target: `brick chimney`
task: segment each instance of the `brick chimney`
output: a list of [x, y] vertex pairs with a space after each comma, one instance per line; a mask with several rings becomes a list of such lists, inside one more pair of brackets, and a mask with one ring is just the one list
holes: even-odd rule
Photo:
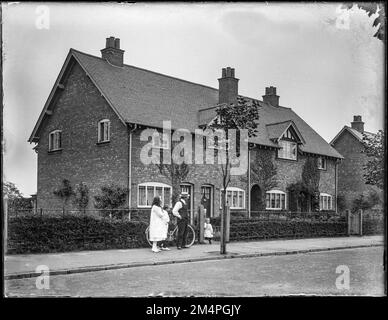
[[233, 68], [228, 67], [222, 69], [222, 77], [218, 79], [219, 83], [219, 103], [225, 103], [229, 104], [232, 103], [236, 104], [237, 102], [238, 90], [238, 83], [239, 79], [235, 78], [235, 69]]
[[279, 105], [279, 97], [280, 96], [276, 95], [276, 87], [271, 86], [265, 88], [265, 95], [261, 96], [263, 97], [263, 101], [270, 104], [275, 107], [278, 107]]
[[353, 123], [352, 121], [351, 123], [351, 127], [361, 133], [365, 132], [364, 131], [364, 121], [363, 123], [361, 115], [354, 115]]
[[112, 36], [108, 38], [106, 38], [106, 46], [105, 48], [101, 50], [102, 58], [112, 64], [116, 66], [123, 66], [123, 60], [124, 50], [120, 50], [120, 39]]

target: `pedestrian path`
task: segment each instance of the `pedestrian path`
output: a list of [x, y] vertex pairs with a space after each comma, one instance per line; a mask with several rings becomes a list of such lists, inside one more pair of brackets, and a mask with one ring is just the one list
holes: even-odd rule
[[212, 244], [197, 244], [188, 249], [178, 250], [172, 247], [170, 251], [164, 251], [157, 253], [153, 253], [150, 248], [91, 251], [87, 251], [45, 254], [5, 255], [5, 279], [33, 277], [42, 274], [36, 271], [38, 266], [48, 266], [51, 275], [75, 273], [124, 268], [157, 265], [161, 264], [180, 263], [231, 258], [303, 253], [330, 250], [384, 245], [383, 236], [366, 236], [360, 237], [315, 238], [311, 239], [276, 240], [240, 242], [232, 242], [227, 244], [227, 255], [220, 255], [220, 245], [217, 241]]

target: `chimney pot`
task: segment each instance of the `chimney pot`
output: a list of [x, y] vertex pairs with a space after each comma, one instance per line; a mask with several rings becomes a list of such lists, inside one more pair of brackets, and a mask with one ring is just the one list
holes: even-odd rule
[[117, 49], [120, 49], [120, 40], [121, 39], [117, 38], [115, 40], [115, 46], [113, 46]]

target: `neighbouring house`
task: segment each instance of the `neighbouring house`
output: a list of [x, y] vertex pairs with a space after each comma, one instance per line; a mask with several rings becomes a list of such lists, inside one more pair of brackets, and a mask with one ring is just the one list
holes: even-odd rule
[[340, 164], [338, 168], [338, 193], [344, 200], [344, 204], [347, 208], [351, 208], [353, 200], [362, 194], [366, 194], [370, 192], [381, 192], [378, 188], [374, 186], [366, 184], [363, 176], [364, 172], [363, 169], [368, 160], [367, 154], [363, 153], [364, 145], [363, 136], [374, 136], [375, 134], [364, 130], [364, 123], [361, 115], [354, 115], [353, 120], [350, 127], [345, 125], [333, 139], [330, 144], [345, 157], [344, 159]]
[[[184, 128], [192, 132], [214, 119], [217, 105], [236, 101], [238, 97], [238, 80], [235, 76], [233, 68], [223, 68], [218, 89], [125, 64], [123, 60], [124, 54], [118, 38], [111, 37], [106, 39], [106, 46], [98, 57], [71, 49], [28, 141], [35, 144], [38, 159], [37, 208], [61, 208], [61, 201], [53, 196], [53, 190], [66, 178], [74, 185], [82, 181], [88, 185], [91, 198], [99, 192], [101, 186], [112, 183], [128, 188], [127, 207], [148, 209], [155, 194], [160, 194], [167, 205], [171, 200], [171, 180], [160, 174], [155, 164], [146, 165], [140, 161], [140, 152], [146, 142], [140, 140], [141, 132], [146, 128], [162, 128], [163, 120], [171, 121], [171, 129]], [[245, 97], [248, 101], [257, 101], [259, 105], [259, 116], [258, 135], [250, 140], [249, 156], [250, 162], [246, 175], [233, 177], [227, 191], [228, 202], [232, 210], [247, 213], [260, 210], [297, 210], [308, 211], [312, 208], [309, 202], [314, 195], [305, 196], [303, 201], [294, 207], [288, 187], [301, 181], [303, 169], [307, 159], [315, 159], [319, 176], [319, 199], [321, 210], [336, 210], [337, 182], [337, 165], [342, 156], [291, 109], [279, 105], [279, 97], [276, 92], [276, 87], [266, 87], [262, 100]], [[207, 216], [218, 216], [220, 209], [221, 185], [221, 174], [218, 165], [190, 165], [190, 172], [180, 187], [191, 194], [190, 210], [193, 217], [199, 205], [204, 204]], [[269, 179], [272, 184], [266, 184], [265, 180], [251, 172], [257, 160], [257, 155], [265, 158], [277, 168]], [[154, 144], [155, 149], [170, 148], [169, 140]], [[89, 209], [93, 208], [93, 201], [89, 201]]]

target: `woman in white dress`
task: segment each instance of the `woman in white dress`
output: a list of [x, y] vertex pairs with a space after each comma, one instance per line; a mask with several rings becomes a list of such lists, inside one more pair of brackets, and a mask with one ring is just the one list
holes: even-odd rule
[[150, 217], [149, 239], [153, 243], [152, 248], [152, 252], [158, 252], [162, 251], [157, 247], [158, 241], [164, 241], [167, 237], [167, 232], [166, 223], [168, 226], [168, 222], [166, 219], [166, 214], [169, 220], [168, 213], [161, 208], [161, 200], [157, 195], [153, 200]]

